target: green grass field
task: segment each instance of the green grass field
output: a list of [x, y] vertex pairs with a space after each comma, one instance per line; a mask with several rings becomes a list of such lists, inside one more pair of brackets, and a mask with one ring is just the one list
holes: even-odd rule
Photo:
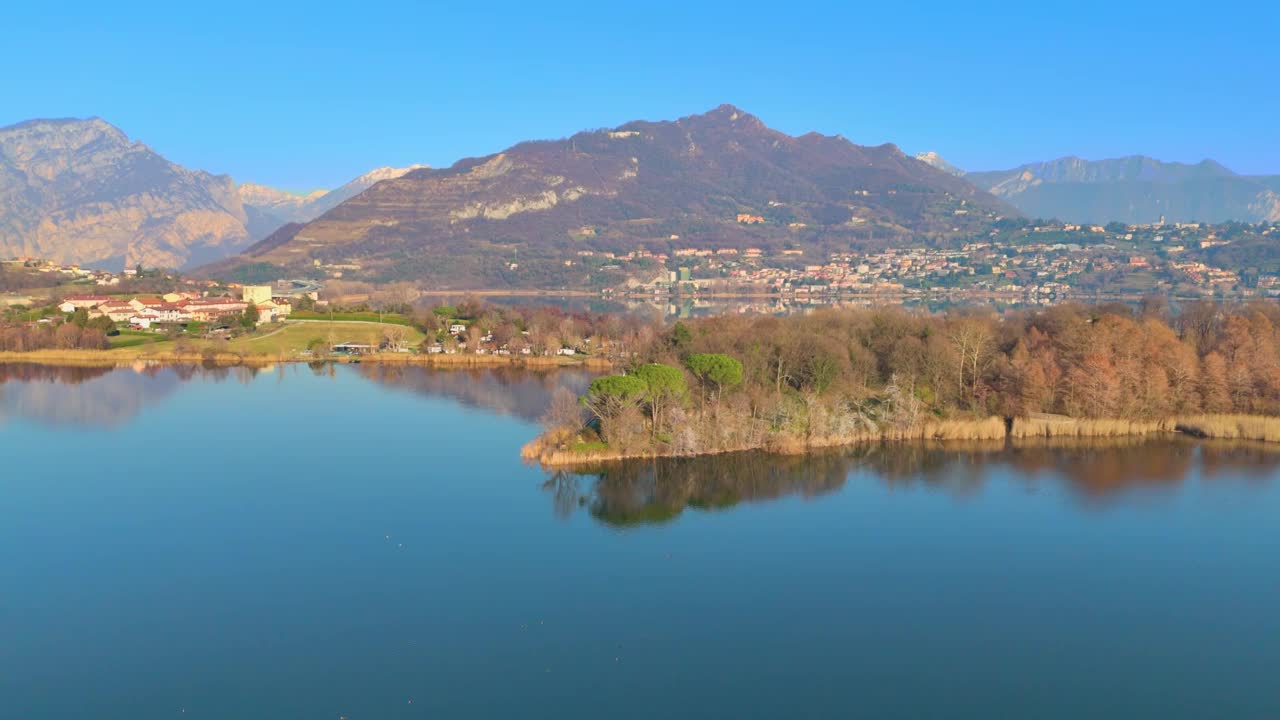
[[[312, 340], [318, 339], [324, 344], [348, 342], [378, 346], [388, 330], [402, 333], [404, 347], [415, 348], [423, 342], [425, 336], [414, 328], [393, 324], [383, 327], [363, 321], [326, 321], [309, 320], [262, 326], [254, 335], [242, 336], [230, 341], [184, 338], [183, 342], [195, 353], [210, 347], [220, 352], [240, 353], [246, 355], [294, 356], [305, 352]], [[120, 334], [109, 338], [110, 346], [109, 353], [125, 359], [175, 351], [180, 345], [163, 335], [131, 330], [122, 330]]]
[[[317, 320], [291, 321], [279, 327], [263, 326], [256, 335], [241, 337], [223, 345], [228, 350], [234, 352], [286, 355], [298, 354], [306, 350], [313, 339], [318, 339], [326, 344], [334, 343], [351, 342], [376, 346], [381, 342], [387, 329], [364, 321], [344, 321], [332, 322]], [[423, 341], [424, 335], [415, 329], [393, 324], [396, 331], [403, 333], [406, 347], [415, 347]]]
[[342, 312], [332, 313], [313, 311], [305, 311], [299, 310], [291, 313], [287, 319], [291, 320], [320, 321], [330, 321], [368, 322], [401, 325], [407, 326], [411, 324], [407, 317], [393, 313], [385, 313], [380, 316], [378, 312]]
[[122, 330], [119, 335], [109, 337], [110, 348], [115, 349], [135, 347], [163, 342], [167, 342], [164, 336], [148, 333], [126, 330]]

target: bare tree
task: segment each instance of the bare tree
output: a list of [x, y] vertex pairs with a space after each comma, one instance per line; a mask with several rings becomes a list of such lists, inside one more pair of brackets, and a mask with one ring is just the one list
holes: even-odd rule
[[398, 324], [389, 324], [383, 328], [383, 333], [388, 349], [394, 352], [402, 352], [406, 347], [409, 335], [409, 328]]
[[968, 397], [971, 401], [978, 396], [978, 387], [982, 372], [990, 358], [994, 336], [991, 324], [975, 318], [964, 318], [952, 323], [948, 333], [948, 338], [956, 352], [958, 359], [956, 377], [959, 398]]
[[576, 394], [567, 388], [562, 386], [557, 388], [552, 394], [548, 408], [541, 419], [543, 425], [550, 430], [562, 428], [576, 430], [582, 427], [584, 410]]

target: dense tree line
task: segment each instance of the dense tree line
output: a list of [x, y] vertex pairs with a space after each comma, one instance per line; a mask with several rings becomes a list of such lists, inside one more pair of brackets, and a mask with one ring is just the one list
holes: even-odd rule
[[49, 349], [74, 350], [101, 350], [109, 347], [107, 333], [96, 327], [82, 327], [70, 322], [37, 324], [0, 324], [0, 351], [15, 352], [27, 352]]
[[35, 272], [23, 267], [8, 267], [0, 262], [0, 292], [47, 290], [52, 288], [61, 282], [62, 278], [56, 274]]
[[71, 350], [81, 349], [96, 350], [109, 348], [109, 336], [118, 334], [115, 323], [107, 317], [90, 318], [87, 310], [81, 308], [68, 315], [55, 314], [41, 322], [32, 322], [9, 320], [0, 320], [0, 351], [21, 352], [50, 349]]
[[[918, 426], [933, 420], [1059, 414], [1079, 418], [1149, 420], [1194, 413], [1242, 413], [1280, 416], [1280, 307], [1271, 302], [1229, 307], [1198, 301], [1172, 315], [1163, 303], [1153, 299], [1139, 306], [1069, 304], [1003, 315], [973, 310], [934, 315], [896, 309], [825, 309], [797, 317], [723, 316], [674, 325], [630, 358], [623, 374], [597, 379], [582, 401], [590, 420], [586, 433], [616, 449], [688, 453], [763, 446], [780, 438], [829, 437]], [[561, 411], [559, 424], [573, 424]]]

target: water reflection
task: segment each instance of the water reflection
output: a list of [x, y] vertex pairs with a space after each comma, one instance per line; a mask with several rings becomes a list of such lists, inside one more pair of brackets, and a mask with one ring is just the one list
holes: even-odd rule
[[756, 452], [692, 458], [669, 458], [608, 464], [587, 475], [561, 471], [551, 473], [543, 487], [552, 498], [554, 514], [565, 518], [581, 508], [602, 523], [617, 527], [667, 523], [677, 518], [687, 509], [711, 511], [792, 496], [812, 498], [838, 491], [857, 473], [891, 488], [922, 487], [959, 496], [980, 493], [989, 482], [1019, 482], [1034, 490], [1040, 483], [1059, 483], [1086, 508], [1099, 508], [1143, 492], [1175, 490], [1193, 476], [1209, 479], [1269, 483], [1280, 461], [1280, 448], [1251, 443], [1204, 442], [1174, 437], [1157, 439], [1126, 438], [1022, 443], [1008, 447], [1003, 443], [869, 446], [844, 452], [802, 456], [775, 456]]
[[594, 373], [581, 369], [526, 370], [509, 367], [477, 369], [435, 369], [426, 367], [370, 364], [343, 366], [322, 362], [306, 366], [288, 365], [261, 368], [241, 366], [139, 364], [133, 367], [111, 368], [64, 367], [26, 364], [0, 364], [0, 422], [20, 419], [45, 425], [113, 429], [124, 427], [146, 408], [172, 396], [188, 381], [249, 383], [263, 374], [273, 374], [282, 380], [292, 373], [307, 373], [335, 381], [340, 375], [358, 377], [398, 390], [423, 396], [447, 398], [463, 405], [536, 421], [545, 411], [556, 388], [565, 387], [577, 394], [584, 392]]
[[57, 367], [30, 365], [0, 365], [0, 422], [21, 419], [54, 426], [82, 426], [113, 428], [125, 425], [145, 407], [171, 395], [183, 381], [183, 377], [173, 369], [146, 368], [139, 371], [73, 367]]
[[427, 396], [449, 398], [465, 406], [480, 408], [529, 420], [536, 420], [544, 414], [556, 389], [564, 387], [577, 394], [583, 393], [596, 373], [579, 368], [539, 370], [508, 367], [452, 369], [441, 369], [402, 365], [363, 364], [358, 366], [360, 375], [366, 379], [400, 390]]
[[232, 367], [209, 365], [163, 365], [139, 363], [131, 367], [103, 368], [17, 364], [0, 364], [0, 421], [23, 420], [49, 426], [83, 427], [116, 429], [127, 425], [145, 409], [171, 397], [186, 383], [194, 379], [216, 382], [232, 380], [245, 385], [262, 373], [272, 372], [274, 368]]
[[667, 522], [679, 516], [686, 507], [708, 510], [727, 508], [745, 502], [775, 499], [791, 495], [817, 496], [837, 490], [843, 485], [852, 465], [848, 457], [829, 455], [807, 456], [767, 456], [757, 453], [734, 453], [724, 455], [693, 458], [671, 458], [610, 464], [593, 476], [585, 492], [579, 488], [584, 477], [567, 472], [555, 472], [546, 483], [547, 490], [553, 494], [557, 515], [566, 516], [579, 506], [585, 506], [594, 517], [610, 525], [625, 526]]

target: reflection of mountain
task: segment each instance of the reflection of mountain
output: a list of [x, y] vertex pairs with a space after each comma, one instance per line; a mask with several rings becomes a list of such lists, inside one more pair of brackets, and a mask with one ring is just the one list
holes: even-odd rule
[[887, 486], [919, 486], [953, 494], [977, 493], [992, 476], [1030, 483], [1047, 479], [1060, 481], [1088, 507], [1119, 499], [1134, 491], [1177, 487], [1196, 471], [1206, 479], [1233, 476], [1264, 480], [1280, 465], [1280, 448], [1222, 442], [1200, 443], [1181, 438], [1150, 440], [1121, 438], [1005, 447], [1003, 443], [957, 446], [903, 444], [868, 447], [842, 454], [787, 456], [746, 453], [611, 463], [588, 476], [556, 471], [544, 486], [552, 494], [556, 514], [566, 516], [582, 506], [603, 523], [615, 526], [658, 524], [675, 520], [686, 508], [713, 510], [728, 508], [743, 502], [767, 501], [795, 495], [814, 497], [841, 489], [852, 472], [863, 469]]
[[[227, 368], [206, 369], [192, 366], [160, 367], [145, 367], [138, 370], [39, 366], [31, 365], [0, 365], [0, 422], [17, 419], [57, 426], [85, 426], [111, 429], [124, 426], [147, 406], [156, 404], [173, 394], [183, 383], [198, 374], [220, 380], [231, 373]], [[237, 372], [255, 372], [244, 368], [235, 368]]]
[[361, 364], [359, 373], [367, 379], [399, 389], [434, 397], [446, 397], [470, 407], [477, 407], [534, 421], [544, 414], [549, 406], [552, 393], [558, 388], [565, 387], [577, 394], [583, 393], [596, 373], [579, 369], [540, 371], [506, 367], [475, 369], [439, 369], [416, 366], [400, 366], [376, 364]]

